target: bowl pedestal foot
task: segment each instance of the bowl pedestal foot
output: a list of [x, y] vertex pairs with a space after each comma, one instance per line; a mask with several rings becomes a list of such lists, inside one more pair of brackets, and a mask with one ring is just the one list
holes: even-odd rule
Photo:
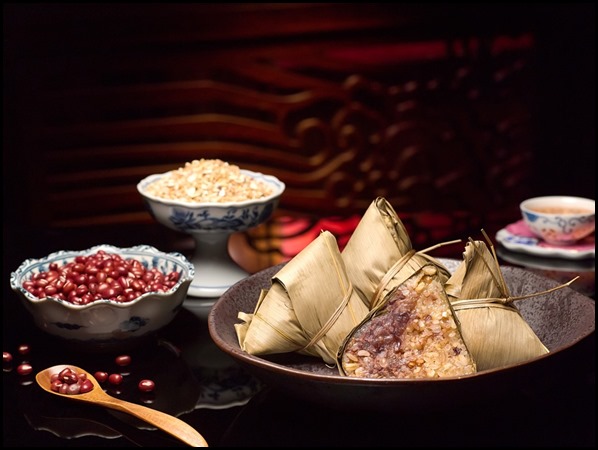
[[235, 263], [228, 251], [229, 232], [206, 232], [202, 233], [192, 233], [195, 243], [195, 252], [190, 260], [195, 268], [195, 275], [188, 292], [188, 296], [202, 298], [218, 298], [234, 284], [242, 279], [246, 278], [249, 274]]

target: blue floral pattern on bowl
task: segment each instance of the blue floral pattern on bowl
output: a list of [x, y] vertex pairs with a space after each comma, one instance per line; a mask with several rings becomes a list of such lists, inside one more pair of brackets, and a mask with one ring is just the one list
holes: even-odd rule
[[264, 198], [223, 203], [211, 202], [204, 202], [192, 203], [156, 197], [145, 193], [145, 188], [160, 178], [165, 174], [150, 175], [138, 183], [137, 188], [143, 199], [147, 209], [155, 220], [172, 229], [187, 233], [241, 232], [259, 225], [271, 217], [285, 188], [285, 184], [273, 176], [241, 169], [242, 173], [268, 185], [272, 188], [273, 193]]
[[193, 211], [181, 209], [174, 207], [169, 219], [173, 225], [181, 231], [186, 232], [201, 230], [205, 231], [218, 230], [241, 231], [258, 225], [270, 217], [274, 209], [273, 205], [270, 203], [263, 208], [255, 206], [244, 208], [231, 207], [227, 209], [224, 216], [218, 217], [211, 214], [210, 210]]
[[572, 217], [555, 216], [554, 218], [542, 217], [532, 213], [524, 212], [524, 218], [528, 220], [529, 222], [538, 226], [550, 226], [558, 229], [562, 234], [569, 234], [581, 224], [592, 225], [595, 221], [594, 217]]
[[572, 245], [594, 232], [595, 226], [595, 200], [587, 198], [570, 196], [544, 196], [526, 199], [519, 204], [523, 219], [533, 234], [544, 242], [555, 245]]
[[209, 201], [204, 202], [162, 198], [146, 192], [148, 186], [166, 176], [170, 172], [150, 175], [140, 181], [137, 185], [137, 189], [152, 217], [159, 223], [173, 230], [191, 235], [195, 242], [195, 250], [190, 259], [196, 269], [194, 278], [189, 289], [189, 296], [213, 300], [219, 297], [231, 286], [249, 274], [234, 261], [229, 253], [228, 241], [231, 234], [245, 231], [263, 224], [272, 216], [285, 189], [285, 184], [274, 176], [240, 169], [241, 173], [270, 187], [270, 193], [266, 197], [225, 202]]

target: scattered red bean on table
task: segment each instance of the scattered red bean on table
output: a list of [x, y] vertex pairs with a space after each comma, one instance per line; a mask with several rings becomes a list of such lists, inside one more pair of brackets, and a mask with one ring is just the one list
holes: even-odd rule
[[99, 381], [97, 382], [103, 383], [107, 381], [108, 379], [109, 374], [106, 372], [101, 371], [97, 371], [94, 373], [94, 377]]
[[23, 375], [23, 376], [31, 374], [33, 370], [32, 366], [28, 363], [21, 363], [17, 368], [17, 372], [19, 375]]
[[128, 366], [131, 362], [131, 357], [128, 355], [120, 355], [115, 358], [115, 363], [120, 366]]
[[[94, 388], [93, 383], [89, 380], [84, 372], [79, 373], [69, 367], [67, 367], [59, 372], [51, 375], [50, 382], [50, 389], [56, 392], [69, 395], [74, 395], [89, 392]], [[123, 375], [119, 373], [110, 373], [103, 371], [96, 371], [94, 374], [95, 379], [101, 383], [107, 382], [114, 386], [122, 384], [124, 379]], [[150, 393], [154, 391], [155, 387], [155, 381], [148, 379], [141, 379], [137, 386], [139, 391], [143, 393]], [[17, 373], [23, 377], [32, 373], [33, 369], [32, 365], [27, 362], [23, 362], [17, 366]], [[120, 366], [126, 366], [130, 364], [132, 359], [130, 355], [123, 354], [115, 357], [115, 363]], [[13, 361], [13, 355], [9, 352], [3, 351], [3, 362], [7, 364]], [[19, 354], [28, 354], [30, 350], [29, 345], [23, 344], [18, 347]]]
[[30, 345], [26, 344], [21, 344], [20, 346], [19, 344], [18, 350], [19, 354], [24, 355], [29, 354], [31, 350]]
[[113, 385], [120, 385], [123, 381], [123, 377], [121, 374], [115, 373], [111, 373], [108, 378], [108, 382]]
[[155, 383], [151, 380], [147, 379], [142, 379], [138, 384], [138, 389], [142, 392], [151, 392], [153, 391], [155, 387]]

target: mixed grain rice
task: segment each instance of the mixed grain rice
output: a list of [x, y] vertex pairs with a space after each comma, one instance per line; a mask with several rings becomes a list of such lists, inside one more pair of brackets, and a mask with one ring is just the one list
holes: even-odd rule
[[272, 187], [263, 182], [243, 173], [238, 166], [230, 164], [219, 159], [201, 159], [185, 163], [185, 166], [168, 172], [157, 180], [146, 187], [146, 193], [160, 198], [190, 202], [204, 202], [221, 203], [260, 199], [268, 196], [273, 193]]
[[475, 365], [463, 341], [442, 286], [436, 276], [436, 269], [432, 266], [426, 266], [396, 289], [391, 296], [382, 313], [369, 320], [354, 333], [344, 350], [342, 357], [342, 368], [348, 376], [371, 378], [437, 378], [470, 374], [476, 371]]

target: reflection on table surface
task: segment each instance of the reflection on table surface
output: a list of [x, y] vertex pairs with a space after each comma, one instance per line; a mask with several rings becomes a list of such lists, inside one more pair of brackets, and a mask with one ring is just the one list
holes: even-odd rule
[[[175, 415], [195, 427], [212, 446], [488, 446], [595, 446], [595, 338], [593, 334], [566, 352], [548, 383], [541, 383], [529, 390], [516, 389], [504, 398], [466, 408], [451, 404], [442, 405], [443, 399], [439, 398], [439, 408], [429, 414], [405, 412], [404, 404], [393, 414], [342, 410], [334, 405], [324, 406], [308, 398], [298, 399], [264, 384], [247, 373], [230, 357], [218, 349], [209, 336], [207, 320], [211, 302], [189, 297], [174, 321], [141, 347], [129, 352], [132, 357], [129, 376], [113, 395]], [[85, 446], [113, 447], [154, 446], [176, 447], [183, 445], [165, 433], [122, 413], [47, 395], [34, 382], [34, 373], [50, 365], [70, 363], [91, 371], [113, 367], [115, 354], [105, 354], [64, 347], [37, 328], [9, 288], [5, 286], [3, 351], [11, 351], [14, 357], [12, 364], [4, 367], [3, 379], [4, 399], [4, 446], [80, 447]], [[501, 264], [517, 265], [563, 282], [579, 275], [580, 279], [570, 287], [594, 297], [594, 261], [559, 261], [516, 254], [497, 247]], [[134, 387], [134, 377], [141, 374], [153, 379], [158, 387], [152, 395], [142, 396]], [[35, 372], [27, 377], [19, 376], [15, 370], [20, 360], [30, 360]], [[24, 342], [31, 345], [31, 354], [22, 357], [15, 349]], [[10, 262], [8, 269], [17, 267], [20, 260]]]
[[497, 249], [497, 254], [502, 264], [507, 264], [517, 266], [539, 274], [543, 276], [557, 280], [561, 283], [565, 283], [577, 276], [580, 276], [570, 287], [592, 298], [595, 296], [595, 259], [593, 258], [574, 260], [559, 258], [554, 258], [542, 257], [511, 251], [499, 245]]
[[[100, 445], [181, 446], [181, 444], [164, 433], [129, 415], [48, 395], [36, 385], [34, 376], [38, 371], [56, 364], [71, 364], [84, 368], [92, 373], [99, 370], [123, 373], [123, 369], [116, 366], [114, 359], [118, 354], [111, 352], [98, 352], [80, 347], [62, 347], [62, 343], [23, 323], [9, 343], [4, 341], [4, 349], [12, 352], [14, 360], [9, 364], [4, 364], [5, 413], [4, 434], [5, 443], [18, 446], [45, 444], [67, 445], [82, 438], [80, 445], [90, 442], [104, 442]], [[116, 387], [107, 386], [106, 390], [111, 395], [127, 401], [144, 405], [179, 417], [195, 426], [209, 440], [208, 436], [218, 430], [218, 424], [205, 425], [199, 418], [206, 416], [212, 421], [226, 414], [217, 411], [235, 410], [248, 402], [264, 385], [246, 373], [227, 355], [219, 351], [209, 337], [206, 320], [184, 307], [171, 324], [156, 336], [126, 353], [131, 356], [132, 362], [124, 371], [124, 382]], [[151, 378], [157, 387], [152, 393], [141, 393], [136, 385], [140, 378]], [[26, 359], [34, 368], [34, 372], [27, 376], [17, 375], [16, 366]], [[27, 355], [20, 355], [16, 350], [20, 343], [29, 343], [32, 351]], [[229, 416], [221, 426], [228, 422]]]
[[[301, 400], [266, 386], [247, 374], [213, 344], [209, 337], [205, 320], [186, 306], [170, 325], [154, 340], [132, 352], [131, 376], [113, 395], [176, 415], [196, 428], [212, 446], [395, 445], [532, 445], [589, 445], [594, 442], [595, 419], [594, 337], [572, 348], [562, 365], [563, 371], [552, 375], [554, 384], [541, 384], [529, 391], [514, 391], [512, 396], [466, 410], [451, 404], [443, 405], [428, 414], [417, 412], [410, 414], [400, 407], [397, 414], [385, 413], [378, 417], [368, 412], [340, 410], [332, 404], [329, 409], [307, 399]], [[28, 377], [18, 376], [14, 368], [19, 356], [14, 355], [13, 370], [4, 373], [4, 444], [15, 446], [182, 446], [168, 435], [124, 414], [47, 395]], [[13, 348], [26, 340], [33, 346], [29, 360], [36, 369], [67, 362], [91, 369], [112, 367], [114, 355], [92, 354], [69, 350], [43, 347], [49, 338], [22, 322], [10, 343], [4, 342], [5, 348]], [[145, 399], [132, 387], [133, 375], [143, 373], [154, 379], [160, 389]]]

